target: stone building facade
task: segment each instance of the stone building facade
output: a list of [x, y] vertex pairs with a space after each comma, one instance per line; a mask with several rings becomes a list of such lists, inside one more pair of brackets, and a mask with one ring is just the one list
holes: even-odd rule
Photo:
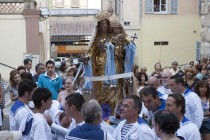
[[201, 57], [205, 57], [210, 58], [210, 0], [202, 0], [201, 7], [201, 15], [202, 13], [201, 22], [201, 27], [202, 25], [201, 34]]

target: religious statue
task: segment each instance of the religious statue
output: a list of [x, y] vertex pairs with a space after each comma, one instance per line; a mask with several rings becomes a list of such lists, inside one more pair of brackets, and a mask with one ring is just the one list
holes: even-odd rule
[[[95, 97], [99, 102], [101, 104], [109, 104], [112, 110], [112, 112], [114, 108], [118, 101], [124, 98], [123, 89], [123, 78], [114, 78], [113, 79], [114, 75], [125, 73], [127, 68], [125, 68], [126, 54], [127, 52], [126, 45], [128, 48], [131, 43], [126, 34], [120, 23], [116, 22], [115, 23], [110, 21], [111, 14], [105, 11], [101, 11], [96, 17], [97, 23], [94, 34], [91, 41], [90, 41], [87, 53], [87, 57], [89, 57], [91, 62], [92, 72], [93, 79], [97, 77], [102, 80], [93, 80], [93, 87], [93, 93]], [[132, 66], [129, 69], [131, 73]], [[132, 64], [133, 66], [133, 59]], [[135, 51], [134, 54], [135, 56]]]

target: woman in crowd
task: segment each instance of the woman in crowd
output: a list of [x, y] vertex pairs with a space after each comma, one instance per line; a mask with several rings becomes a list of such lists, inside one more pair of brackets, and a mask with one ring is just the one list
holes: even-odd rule
[[133, 73], [136, 77], [137, 73], [141, 70], [140, 69], [138, 65], [134, 65], [132, 68]]
[[194, 67], [196, 71], [196, 79], [197, 77], [200, 81], [203, 77], [203, 74], [200, 72], [202, 72], [202, 68], [203, 66], [199, 64], [196, 64]]
[[78, 88], [77, 92], [80, 92], [78, 93], [83, 94], [83, 89], [85, 82], [85, 77], [83, 76], [79, 77], [77, 79], [77, 84]]
[[66, 69], [66, 73], [64, 78], [74, 78], [76, 76], [77, 72], [77, 68], [75, 67], [69, 67]]
[[20, 74], [19, 74], [18, 70], [12, 70], [10, 73], [10, 89], [9, 90], [10, 94], [10, 98], [12, 101], [16, 101], [18, 98], [18, 86], [21, 80]]
[[62, 107], [64, 107], [65, 103], [65, 98], [72, 93], [73, 93], [77, 92], [73, 89], [74, 85], [72, 84], [73, 80], [72, 78], [67, 78], [65, 81], [64, 87], [65, 85], [65, 90], [59, 93], [57, 100], [61, 103]]
[[154, 74], [154, 73], [157, 74], [161, 74], [162, 70], [162, 66], [161, 66], [160, 62], [156, 62], [158, 63], [155, 63], [154, 68], [154, 70], [151, 74], [152, 77]]
[[209, 104], [210, 102], [210, 89], [208, 85], [208, 82], [204, 80], [202, 80], [197, 82], [194, 89], [195, 93], [197, 93], [201, 100], [202, 105], [204, 113], [204, 119], [201, 126], [200, 130], [201, 134], [202, 134], [203, 140], [209, 140], [210, 138], [210, 108]]
[[136, 84], [137, 90], [137, 95], [140, 93], [138, 92], [148, 84], [146, 84], [148, 80], [148, 79], [147, 75], [143, 72], [138, 72], [136, 76], [137, 82], [137, 86]]
[[187, 88], [192, 89], [190, 90], [194, 90], [194, 85], [195, 87], [196, 82], [200, 81], [198, 80], [200, 79], [196, 78], [196, 72], [194, 68], [190, 66], [186, 68], [185, 71], [185, 80]]

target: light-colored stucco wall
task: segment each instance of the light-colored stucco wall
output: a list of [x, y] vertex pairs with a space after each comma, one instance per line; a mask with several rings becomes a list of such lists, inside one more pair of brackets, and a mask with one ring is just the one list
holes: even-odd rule
[[[199, 1], [195, 0], [190, 0], [178, 1], [178, 14], [170, 14], [170, 0], [168, 0], [168, 14], [156, 14], [158, 13], [146, 14], [145, 11], [145, 0], [142, 0], [142, 14], [140, 32], [140, 50], [136, 53], [141, 57], [138, 57], [139, 61], [138, 65], [143, 66], [147, 66], [150, 73], [154, 70], [154, 64], [159, 61], [163, 67], [171, 66], [171, 62], [175, 60], [179, 62], [179, 64], [186, 64], [192, 61], [196, 60], [196, 42], [201, 40], [200, 34], [201, 26], [201, 21], [199, 13]], [[165, 46], [163, 45], [154, 45], [154, 41], [168, 41], [169, 44]]]
[[[23, 53], [26, 53], [26, 34], [25, 21], [23, 16], [21, 15], [1, 15], [0, 18], [0, 39], [1, 37], [0, 45], [1, 49], [0, 54], [0, 62], [16, 68], [20, 65], [24, 64], [23, 63]], [[6, 80], [7, 80], [9, 76], [9, 72], [13, 69], [5, 68], [5, 66], [0, 65], [0, 73], [2, 73], [2, 77]]]
[[[141, 48], [140, 52], [137, 52], [137, 55], [140, 54], [140, 63], [139, 65], [148, 67], [148, 71], [152, 72], [153, 68], [153, 67], [156, 62], [160, 62], [162, 65], [162, 67], [171, 66], [171, 62], [175, 60], [179, 62], [179, 64], [184, 64], [188, 63], [193, 60], [193, 62], [196, 58], [196, 41], [200, 41], [200, 28], [201, 30], [200, 21], [200, 17], [192, 16], [187, 16], [183, 17], [177, 16], [172, 16], [169, 18], [163, 18], [165, 17], [160, 18], [153, 16], [147, 16], [142, 19], [142, 23], [141, 25], [142, 27], [140, 33], [140, 48]], [[154, 45], [155, 40], [156, 41], [168, 41], [168, 45]]]
[[[54, 8], [68, 8], [66, 9], [73, 8], [71, 7], [75, 5], [72, 3], [75, 1], [72, 0], [64, 0], [63, 1], [63, 5], [58, 7], [57, 7], [56, 2], [56, 0], [51, 0], [51, 7]], [[74, 0], [76, 1], [74, 2], [78, 1], [79, 5], [78, 4], [79, 8], [88, 8], [88, 0]], [[62, 0], [59, 0], [61, 1], [57, 1], [60, 2], [62, 1]]]

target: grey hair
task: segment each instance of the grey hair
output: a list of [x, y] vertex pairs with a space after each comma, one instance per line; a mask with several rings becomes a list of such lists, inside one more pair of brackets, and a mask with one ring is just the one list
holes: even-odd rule
[[81, 109], [81, 113], [83, 114], [84, 119], [86, 123], [92, 123], [97, 120], [99, 120], [98, 115], [100, 114], [102, 117], [102, 111], [101, 107], [97, 101], [93, 99], [91, 99], [91, 100], [84, 104], [83, 105]]

